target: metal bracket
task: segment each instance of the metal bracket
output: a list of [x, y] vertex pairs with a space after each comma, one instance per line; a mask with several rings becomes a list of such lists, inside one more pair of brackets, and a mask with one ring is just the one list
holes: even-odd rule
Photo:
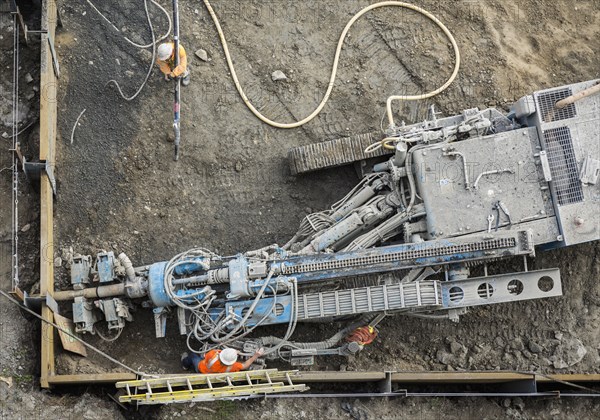
[[56, 182], [54, 174], [53, 167], [47, 162], [28, 162], [23, 156], [22, 163], [22, 168], [28, 180], [32, 183], [40, 179], [42, 172], [45, 172], [51, 184], [53, 191], [54, 195], [56, 195]]
[[48, 42], [49, 45], [52, 58], [54, 71], [57, 78], [61, 77], [60, 76], [60, 69], [54, 45], [54, 41], [50, 32], [47, 32], [47, 36]]
[[550, 182], [548, 181], [552, 181], [552, 177], [549, 162], [546, 151], [540, 151], [539, 154], [541, 164], [544, 177], [545, 181]]
[[153, 309], [155, 325], [155, 334], [156, 338], [164, 338], [166, 335], [166, 330], [167, 312], [166, 308], [159, 307]]

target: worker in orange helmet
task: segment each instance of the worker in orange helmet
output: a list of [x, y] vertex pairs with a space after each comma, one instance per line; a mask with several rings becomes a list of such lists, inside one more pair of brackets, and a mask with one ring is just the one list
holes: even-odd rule
[[184, 370], [188, 370], [192, 368], [198, 373], [208, 374], [215, 373], [230, 373], [237, 372], [248, 369], [258, 358], [264, 354], [264, 348], [258, 349], [254, 355], [244, 362], [238, 362], [238, 351], [231, 348], [226, 348], [222, 350], [212, 350], [206, 353], [204, 358], [194, 353], [189, 356], [187, 352], [182, 354], [181, 363]]
[[157, 63], [164, 76], [166, 81], [168, 81], [175, 78], [182, 77], [182, 82], [185, 87], [190, 84], [190, 73], [187, 67], [187, 56], [184, 48], [180, 43], [179, 48], [179, 65], [175, 66], [174, 42], [169, 42], [160, 44], [157, 50]]

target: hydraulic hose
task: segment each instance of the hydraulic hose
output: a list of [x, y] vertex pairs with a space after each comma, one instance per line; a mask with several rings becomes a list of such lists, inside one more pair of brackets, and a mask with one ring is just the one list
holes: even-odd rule
[[360, 326], [368, 325], [376, 317], [370, 316], [365, 316], [360, 318], [357, 322], [353, 323], [339, 331], [334, 335], [324, 341], [316, 342], [293, 342], [282, 340], [281, 338], [272, 336], [263, 337], [260, 339], [263, 345], [267, 346], [270, 345], [287, 345], [302, 349], [315, 349], [319, 350], [331, 348], [349, 333]]
[[328, 87], [322, 100], [315, 110], [307, 117], [299, 121], [291, 123], [282, 123], [271, 120], [259, 112], [252, 104], [242, 88], [236, 73], [225, 37], [217, 16], [208, 0], [203, 0], [217, 30], [231, 75], [238, 92], [248, 109], [259, 119], [267, 124], [277, 128], [287, 129], [300, 127], [315, 118], [322, 110], [328, 101], [333, 88], [337, 73], [340, 54], [347, 34], [351, 27], [361, 16], [374, 9], [385, 7], [399, 7], [412, 10], [426, 17], [435, 23], [444, 33], [448, 38], [453, 48], [455, 56], [455, 64], [453, 72], [449, 79], [440, 87], [430, 92], [418, 95], [398, 95], [389, 97], [387, 101], [387, 107], [388, 119], [393, 127], [393, 117], [390, 104], [395, 100], [414, 100], [430, 98], [445, 90], [455, 79], [460, 66], [460, 53], [456, 41], [448, 29], [431, 13], [417, 6], [407, 3], [396, 1], [385, 1], [373, 4], [362, 9], [350, 19], [344, 28], [337, 44]]

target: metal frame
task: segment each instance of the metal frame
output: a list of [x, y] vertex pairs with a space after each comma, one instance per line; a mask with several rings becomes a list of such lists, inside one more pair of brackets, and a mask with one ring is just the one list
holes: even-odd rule
[[[550, 383], [554, 381], [576, 383], [600, 384], [600, 374], [543, 375], [539, 374], [491, 371], [481, 372], [355, 372], [304, 371], [299, 373], [295, 380], [299, 383], [331, 383], [372, 382], [379, 383], [382, 393], [368, 394], [370, 396], [429, 396], [425, 393], [391, 392], [392, 384], [416, 384], [427, 385], [468, 384], [472, 385], [489, 384], [505, 384], [508, 390], [504, 393], [436, 393], [429, 395], [443, 396], [535, 395], [554, 396], [567, 395], [554, 392], [537, 392], [537, 385]], [[40, 160], [52, 166], [56, 163], [55, 152], [57, 112], [56, 93], [57, 81], [53, 57], [48, 37], [54, 38], [58, 14], [56, 0], [44, 0], [42, 15], [42, 28], [47, 28], [47, 33], [41, 32], [42, 41], [40, 69]], [[93, 374], [57, 375], [55, 371], [55, 344], [56, 332], [53, 326], [44, 321], [42, 325], [41, 348], [41, 374], [40, 383], [43, 388], [62, 385], [87, 384], [103, 384], [137, 379], [133, 373], [124, 372]], [[47, 171], [40, 171], [40, 294], [53, 296], [54, 291], [53, 248], [53, 188], [52, 181]], [[44, 320], [52, 322], [54, 318], [52, 310], [44, 301], [42, 307], [42, 316]], [[299, 394], [299, 396], [325, 396], [322, 394]], [[348, 394], [329, 394], [328, 397], [345, 396]], [[364, 394], [358, 393], [351, 393], [355, 398]], [[296, 397], [296, 395], [284, 395], [283, 397]]]

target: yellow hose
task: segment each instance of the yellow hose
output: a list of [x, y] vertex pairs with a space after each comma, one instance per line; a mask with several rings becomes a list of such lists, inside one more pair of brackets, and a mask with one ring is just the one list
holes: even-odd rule
[[203, 1], [212, 19], [219, 35], [228, 66], [237, 90], [239, 94], [250, 111], [258, 118], [262, 121], [274, 127], [285, 129], [300, 127], [313, 119], [321, 112], [328, 100], [332, 91], [336, 77], [339, 59], [343, 44], [347, 34], [352, 25], [362, 16], [366, 13], [372, 10], [383, 7], [400, 7], [412, 10], [421, 14], [434, 22], [437, 26], [441, 28], [450, 41], [453, 47], [455, 55], [455, 65], [453, 73], [444, 85], [437, 89], [427, 93], [419, 95], [412, 95], [390, 96], [387, 101], [387, 113], [390, 126], [394, 126], [391, 104], [393, 100], [416, 100], [429, 98], [434, 96], [446, 89], [454, 80], [458, 72], [460, 65], [460, 55], [458, 47], [454, 38], [448, 29], [433, 15], [427, 11], [415, 5], [397, 1], [385, 1], [373, 4], [364, 8], [354, 15], [346, 25], [339, 39], [335, 54], [330, 78], [327, 90], [321, 102], [311, 114], [302, 120], [292, 123], [281, 123], [273, 121], [262, 114], [254, 107], [244, 92], [237, 76], [223, 31], [216, 15], [208, 0]]

